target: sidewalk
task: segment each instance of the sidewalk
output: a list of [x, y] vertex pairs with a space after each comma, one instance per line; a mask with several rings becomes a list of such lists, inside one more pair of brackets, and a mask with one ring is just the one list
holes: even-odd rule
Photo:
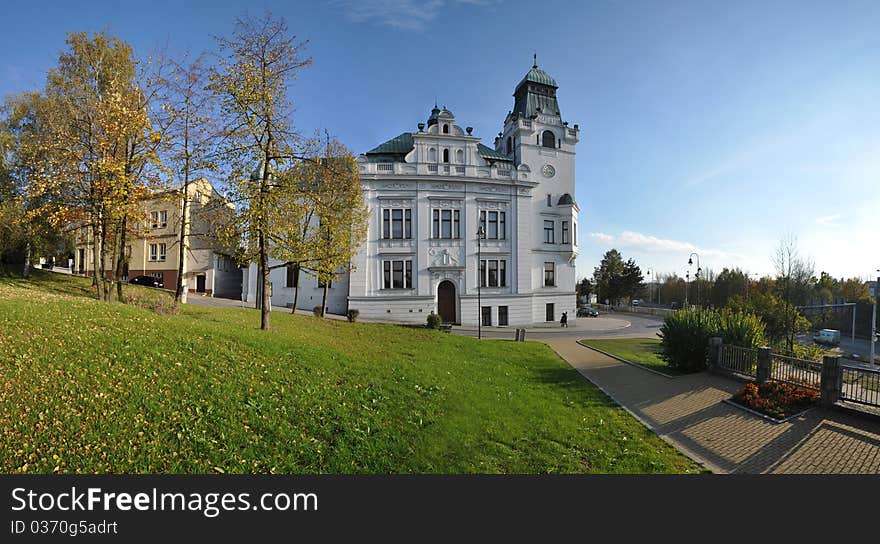
[[742, 387], [742, 382], [706, 373], [702, 373], [669, 379], [620, 362], [577, 344], [575, 339], [552, 339], [545, 342], [572, 366], [660, 436], [688, 455], [717, 473], [880, 473], [880, 422], [844, 413], [816, 408], [796, 419], [780, 424], [772, 423], [722, 402]]

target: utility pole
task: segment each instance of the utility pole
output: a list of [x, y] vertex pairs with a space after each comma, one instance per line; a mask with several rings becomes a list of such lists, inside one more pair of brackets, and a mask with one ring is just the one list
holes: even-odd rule
[[485, 235], [484, 227], [481, 224], [477, 232], [478, 256], [478, 260], [477, 267], [479, 278], [477, 285], [478, 289], [478, 339], [481, 339], [482, 316], [481, 295], [481, 286], [484, 280], [484, 272], [482, 267], [481, 252], [481, 241]]

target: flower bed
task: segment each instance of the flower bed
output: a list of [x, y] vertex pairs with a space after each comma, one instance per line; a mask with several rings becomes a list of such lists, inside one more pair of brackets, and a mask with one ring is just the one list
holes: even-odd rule
[[783, 419], [800, 412], [815, 404], [819, 397], [819, 392], [807, 388], [780, 382], [772, 381], [759, 385], [753, 382], [746, 384], [742, 390], [733, 397], [731, 401], [776, 419]]

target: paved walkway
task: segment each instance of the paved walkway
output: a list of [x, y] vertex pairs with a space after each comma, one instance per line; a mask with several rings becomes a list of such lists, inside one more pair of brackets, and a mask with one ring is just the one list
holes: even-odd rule
[[579, 345], [573, 338], [545, 340], [565, 360], [659, 435], [714, 472], [729, 473], [880, 473], [880, 422], [845, 413], [815, 408], [799, 418], [780, 424], [772, 423], [722, 402], [742, 387], [742, 382], [706, 373], [669, 379], [621, 362]]

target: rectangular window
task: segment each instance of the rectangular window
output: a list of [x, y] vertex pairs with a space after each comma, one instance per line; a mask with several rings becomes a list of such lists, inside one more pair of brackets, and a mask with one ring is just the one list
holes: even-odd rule
[[481, 308], [482, 326], [491, 326], [492, 322], [491, 321], [491, 314], [492, 316], [491, 306], [485, 306]]
[[387, 260], [383, 262], [383, 289], [408, 289], [412, 288], [412, 260]]
[[480, 225], [482, 228], [486, 239], [506, 239], [506, 212], [500, 211], [491, 211], [481, 210], [479, 217]]
[[498, 306], [498, 326], [508, 326], [508, 306]]
[[436, 239], [460, 239], [460, 210], [439, 210], [435, 209], [432, 213], [433, 224], [432, 231], [432, 237]]
[[298, 288], [298, 282], [299, 270], [297, 266], [286, 266], [286, 287], [291, 288]]
[[167, 227], [167, 210], [163, 210], [159, 212], [159, 217], [160, 227], [163, 228]]
[[411, 209], [396, 208], [398, 209], [383, 209], [382, 222], [383, 220], [382, 231], [382, 239], [412, 239], [412, 213]]
[[568, 244], [569, 242], [569, 222], [567, 221], [562, 221], [562, 244]]
[[159, 261], [165, 261], [166, 259], [166, 244], [164, 243], [160, 243], [162, 244], [158, 244], [159, 248]]
[[494, 259], [488, 260], [480, 260], [480, 283], [481, 287], [506, 287], [506, 260], [498, 260]]
[[555, 321], [555, 311], [553, 303], [547, 303], [545, 313], [545, 321], [550, 322]]
[[577, 245], [577, 223], [573, 223], [573, 241], [574, 245]]
[[544, 220], [544, 243], [555, 244], [555, 228], [554, 221], [550, 220]]
[[548, 207], [552, 207], [552, 198], [550, 194], [548, 194], [546, 198]]
[[[317, 287], [323, 289], [325, 285], [319, 278], [317, 282]], [[328, 283], [327, 286], [328, 289], [332, 288], [332, 281]]]
[[154, 211], [150, 213], [150, 220], [151, 228], [155, 229], [158, 228], [159, 224], [159, 213], [158, 211]]
[[555, 286], [555, 264], [552, 262], [544, 262], [544, 287], [551, 287]]
[[149, 249], [150, 257], [149, 255], [149, 260], [152, 261], [156, 261], [158, 258], [158, 244], [150, 244]]

